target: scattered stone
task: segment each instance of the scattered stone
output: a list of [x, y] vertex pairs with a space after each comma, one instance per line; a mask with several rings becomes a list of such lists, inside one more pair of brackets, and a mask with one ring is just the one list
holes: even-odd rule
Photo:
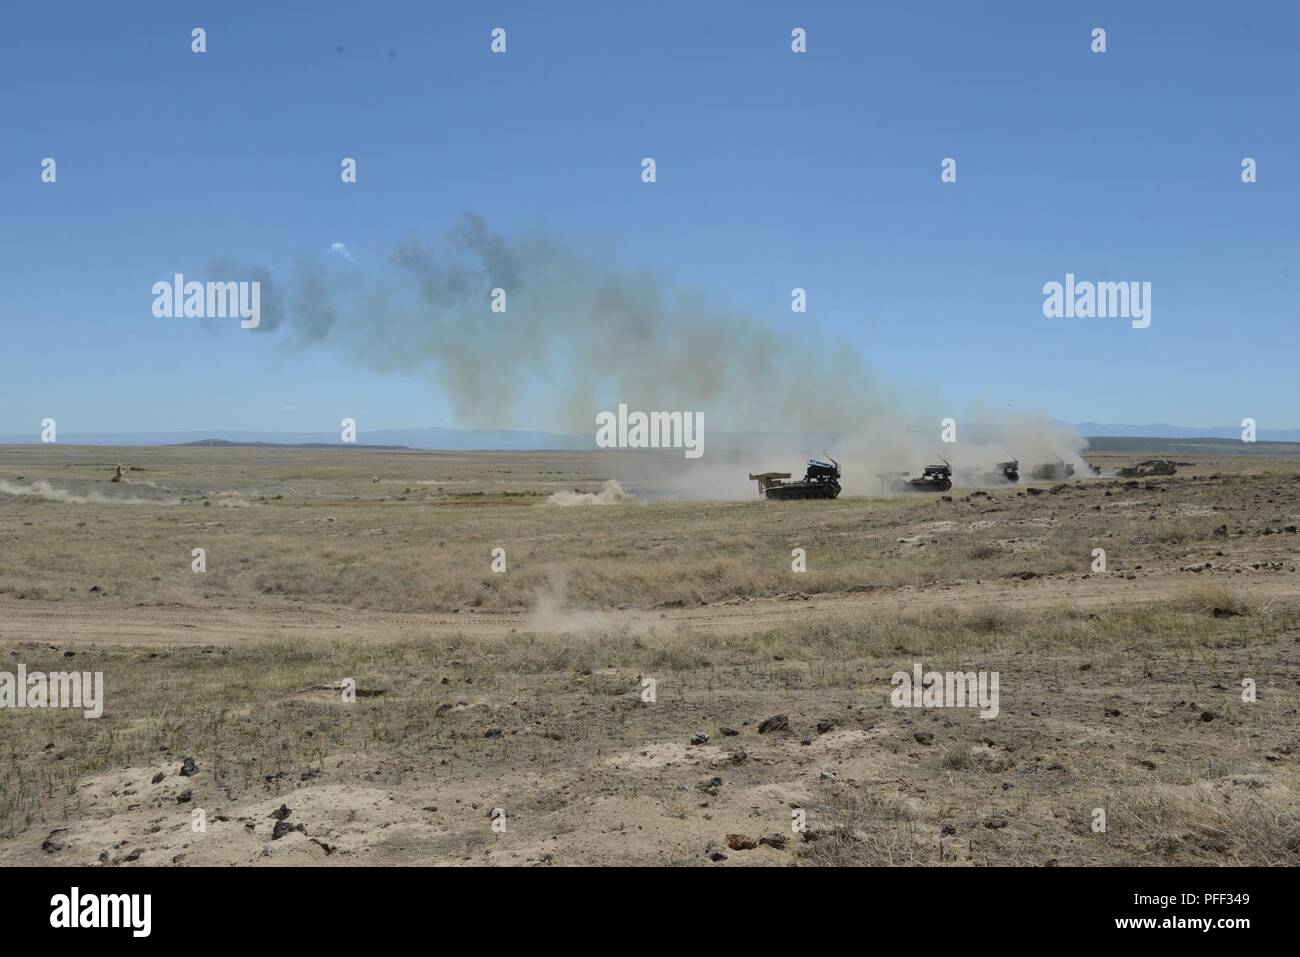
[[292, 813], [291, 809], [288, 808], [286, 804], [282, 803], [278, 809], [272, 811], [269, 817], [273, 818], [278, 821], [285, 821]]
[[934, 733], [927, 731], [916, 731], [913, 736], [917, 743], [928, 746], [934, 742]]
[[192, 776], [197, 773], [198, 769], [196, 762], [192, 757], [185, 757], [182, 762], [182, 766], [179, 772], [180, 776]]
[[186, 789], [178, 795], [176, 799], [177, 803], [188, 803], [192, 801], [193, 797], [193, 793], [192, 789]]
[[723, 783], [721, 777], [714, 777], [700, 782], [696, 785], [697, 789], [711, 796], [717, 796]]
[[301, 823], [290, 825], [286, 820], [277, 820], [272, 833], [272, 840], [277, 840], [288, 834], [296, 831], [305, 833], [305, 828]]
[[153, 776], [151, 780], [151, 784], [157, 784], [163, 781], [165, 777], [165, 773], [161, 771]]
[[707, 744], [709, 740], [709, 736], [703, 732], [697, 732], [690, 737], [690, 744], [694, 746], [699, 746]]
[[824, 718], [817, 721], [816, 729], [819, 734], [825, 734], [832, 730], [835, 726], [835, 721], [832, 719]]
[[1213, 710], [1208, 709], [1203, 711], [1200, 716], [1200, 721], [1206, 723], [1211, 722], [1217, 718], [1222, 717], [1219, 713]]
[[758, 727], [758, 733], [763, 734], [775, 732], [788, 732], [790, 729], [789, 720], [787, 716], [783, 714], [778, 714], [765, 719]]
[[769, 846], [776, 850], [785, 850], [788, 840], [786, 835], [780, 832], [774, 832], [759, 839], [759, 844]]
[[747, 835], [734, 833], [726, 835], [726, 841], [729, 848], [736, 851], [755, 849], [758, 845], [758, 840]]

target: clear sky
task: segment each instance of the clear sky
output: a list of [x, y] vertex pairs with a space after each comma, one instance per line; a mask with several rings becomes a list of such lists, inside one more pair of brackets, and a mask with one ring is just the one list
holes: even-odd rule
[[[348, 414], [377, 429], [457, 424], [435, 380], [364, 372], [331, 351], [287, 352], [270, 336], [211, 333], [151, 314], [151, 284], [178, 271], [199, 276], [219, 256], [275, 264], [345, 242], [363, 267], [408, 235], [437, 236], [466, 208], [500, 230], [614, 238], [626, 259], [665, 269], [766, 322], [788, 323], [790, 288], [808, 289], [808, 322], [818, 335], [862, 349], [882, 374], [961, 409], [980, 406], [1079, 421], [1231, 425], [1249, 414], [1264, 428], [1300, 427], [1300, 3], [1251, 3], [593, 3], [169, 2], [6, 4], [0, 22], [0, 433], [34, 432], [48, 415], [66, 432], [191, 429], [332, 430]], [[1065, 277], [1152, 282], [1152, 324], [1044, 318], [1042, 285]], [[358, 183], [340, 183], [341, 157], [358, 158]], [[658, 183], [641, 183], [641, 157], [656, 157]], [[507, 29], [507, 54], [491, 54], [489, 31]], [[190, 52], [192, 27], [206, 28], [208, 53]], [[807, 29], [807, 54], [790, 52], [792, 28]], [[942, 158], [957, 159], [957, 183], [940, 183]], [[1258, 183], [1241, 182], [1242, 158], [1258, 161]], [[42, 158], [57, 159], [57, 183], [41, 183]], [[1106, 53], [1090, 52], [1092, 28], [1106, 28]], [[541, 409], [535, 419], [501, 426], [547, 427]]]

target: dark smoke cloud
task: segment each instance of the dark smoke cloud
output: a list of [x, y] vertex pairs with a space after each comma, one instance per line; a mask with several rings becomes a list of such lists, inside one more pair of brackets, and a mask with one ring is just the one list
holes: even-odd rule
[[[434, 242], [411, 237], [397, 244], [376, 274], [338, 257], [300, 256], [283, 277], [272, 278], [264, 269], [261, 334], [273, 334], [289, 349], [333, 348], [369, 369], [421, 378], [449, 399], [460, 424], [481, 427], [531, 426], [591, 432], [598, 412], [626, 401], [632, 409], [701, 412], [707, 429], [857, 431], [882, 412], [869, 365], [846, 341], [822, 341], [808, 316], [785, 314], [782, 325], [724, 304], [702, 288], [680, 283], [659, 270], [627, 266], [602, 253], [589, 254], [551, 234], [506, 236], [492, 230], [478, 214], [466, 213]], [[506, 290], [507, 312], [494, 314], [490, 307], [493, 288]]]

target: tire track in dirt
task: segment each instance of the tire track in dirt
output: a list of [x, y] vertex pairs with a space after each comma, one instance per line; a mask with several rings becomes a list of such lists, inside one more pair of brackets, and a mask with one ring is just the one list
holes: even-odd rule
[[968, 583], [887, 589], [855, 594], [797, 594], [686, 608], [579, 612], [587, 624], [571, 629], [537, 627], [529, 615], [400, 613], [335, 607], [273, 608], [94, 606], [0, 600], [0, 642], [46, 642], [62, 646], [89, 643], [116, 646], [227, 645], [306, 639], [338, 639], [384, 642], [418, 641], [441, 636], [507, 638], [514, 632], [608, 629], [729, 632], [757, 631], [819, 617], [853, 619], [876, 613], [983, 607], [1046, 608], [1068, 605], [1085, 608], [1148, 604], [1170, 599], [1202, 583], [1230, 584], [1234, 592], [1253, 603], [1296, 600], [1298, 591], [1290, 576], [1250, 579], [1172, 574], [1131, 580], [1119, 578], [1048, 578], [1024, 582]]

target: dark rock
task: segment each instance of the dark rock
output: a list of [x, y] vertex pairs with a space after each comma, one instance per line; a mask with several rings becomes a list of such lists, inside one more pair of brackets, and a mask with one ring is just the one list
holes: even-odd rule
[[734, 833], [726, 835], [727, 846], [731, 849], [736, 851], [755, 849], [758, 845], [758, 840], [747, 835]]
[[712, 796], [717, 796], [723, 783], [721, 777], [715, 777], [699, 782], [696, 786], [696, 788]]
[[301, 823], [290, 825], [286, 820], [277, 820], [272, 833], [272, 840], [277, 840], [294, 831], [306, 833], [304, 827]]
[[789, 720], [787, 716], [783, 714], [778, 714], [765, 719], [758, 727], [758, 733], [762, 734], [776, 732], [788, 732], [790, 729]]

